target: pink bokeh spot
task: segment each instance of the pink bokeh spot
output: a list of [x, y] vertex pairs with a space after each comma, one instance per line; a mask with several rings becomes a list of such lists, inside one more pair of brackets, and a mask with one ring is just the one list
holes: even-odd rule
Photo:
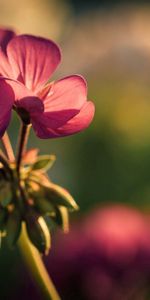
[[71, 300], [79, 299], [80, 294], [83, 299], [90, 300], [110, 300], [145, 299], [144, 294], [148, 292], [149, 288], [150, 272], [150, 215], [141, 212], [135, 208], [116, 203], [98, 207], [92, 212], [85, 217], [73, 223], [68, 234], [66, 236], [61, 232], [57, 232], [53, 241], [53, 247], [50, 253], [50, 256], [45, 258], [48, 269], [58, 289], [65, 299], [70, 299], [69, 296], [72, 295]]
[[[93, 102], [87, 100], [87, 85], [85, 79], [79, 75], [72, 75], [51, 83], [47, 83], [49, 79], [56, 69], [60, 62], [61, 58], [61, 53], [59, 47], [53, 41], [39, 37], [37, 37], [30, 35], [21, 35], [15, 36], [15, 33], [7, 31], [5, 32], [0, 30], [0, 42], [1, 47], [0, 52], [0, 72], [1, 78], [5, 76], [5, 82], [10, 86], [13, 91], [14, 99], [13, 106], [16, 108], [23, 108], [29, 115], [29, 119], [32, 124], [36, 134], [40, 138], [52, 138], [70, 135], [81, 131], [88, 127], [93, 118], [95, 109]], [[8, 126], [1, 124], [0, 124], [4, 128]], [[6, 88], [6, 96], [8, 96]], [[6, 36], [5, 39], [1, 37]]]
[[[123, 260], [124, 263], [128, 262], [133, 259], [140, 247], [141, 248], [150, 249], [150, 244], [149, 219], [143, 218], [143, 214], [133, 208], [116, 205], [117, 206], [107, 207], [100, 210], [102, 211], [95, 212], [88, 220], [85, 227], [85, 232], [89, 235], [91, 240], [99, 242], [99, 247], [105, 249], [105, 254], [111, 259], [109, 260], [114, 260], [120, 264]], [[89, 223], [91, 224], [89, 227]]]

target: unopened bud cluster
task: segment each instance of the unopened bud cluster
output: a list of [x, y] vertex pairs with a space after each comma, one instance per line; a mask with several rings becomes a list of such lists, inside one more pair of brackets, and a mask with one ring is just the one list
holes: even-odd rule
[[0, 163], [0, 225], [1, 237], [5, 237], [10, 247], [15, 245], [21, 233], [22, 225], [26, 226], [27, 232], [30, 239], [33, 244], [41, 253], [48, 254], [51, 244], [51, 232], [58, 224], [65, 232], [68, 231], [68, 211], [78, 210], [78, 206], [68, 191], [50, 181], [46, 172], [53, 164], [55, 160], [55, 155], [47, 155], [39, 156], [35, 155], [34, 159], [31, 159], [32, 155], [31, 151], [35, 152], [35, 150], [29, 150], [24, 156], [18, 177], [17, 169], [15, 163], [10, 163], [7, 167]]

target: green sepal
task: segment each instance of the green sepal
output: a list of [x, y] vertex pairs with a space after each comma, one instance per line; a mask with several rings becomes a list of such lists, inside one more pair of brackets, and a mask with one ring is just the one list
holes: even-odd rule
[[66, 233], [68, 233], [69, 229], [69, 214], [67, 208], [63, 206], [57, 206], [56, 209], [56, 214], [54, 218], [54, 220], [58, 226], [60, 226], [62, 230]]
[[43, 187], [39, 187], [39, 189], [38, 191], [34, 191], [31, 186], [28, 186], [27, 184], [27, 190], [29, 197], [33, 200], [35, 209], [41, 214], [44, 215], [46, 214], [53, 215], [55, 210], [54, 207], [54, 205], [46, 198]]
[[39, 170], [44, 172], [51, 168], [54, 163], [56, 159], [56, 156], [54, 155], [40, 155], [42, 156], [38, 156], [35, 162], [32, 166], [32, 171], [36, 171]]
[[43, 217], [38, 214], [32, 210], [28, 213], [27, 214], [25, 219], [26, 223], [27, 232], [30, 239], [34, 246], [43, 254], [47, 255], [49, 252], [51, 245], [51, 238], [50, 234], [49, 229]]
[[21, 229], [21, 217], [19, 211], [16, 209], [15, 209], [10, 213], [9, 214], [8, 219], [6, 225], [6, 239], [9, 247], [13, 247], [16, 243], [20, 235]]
[[70, 211], [78, 210], [79, 208], [75, 201], [69, 192], [65, 189], [58, 185], [51, 183], [50, 183], [49, 187], [44, 187], [46, 196], [53, 204], [67, 207]]
[[11, 186], [9, 182], [5, 182], [4, 184], [0, 186], [0, 203], [2, 207], [8, 207], [6, 206], [12, 202], [12, 193]]

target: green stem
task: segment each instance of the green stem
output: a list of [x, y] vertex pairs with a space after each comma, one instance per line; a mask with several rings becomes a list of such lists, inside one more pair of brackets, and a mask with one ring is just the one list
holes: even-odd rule
[[22, 123], [20, 131], [19, 139], [18, 143], [18, 147], [17, 162], [17, 173], [19, 174], [21, 162], [23, 154], [24, 154], [27, 143], [28, 138], [30, 129], [31, 126], [29, 125], [25, 125], [27, 124]]
[[44, 265], [40, 255], [36, 248], [32, 245], [28, 238], [25, 225], [24, 223], [22, 227], [22, 232], [19, 241], [19, 246], [26, 264], [32, 275], [34, 279], [37, 283], [41, 291], [43, 296], [42, 300], [61, 300], [52, 282]]

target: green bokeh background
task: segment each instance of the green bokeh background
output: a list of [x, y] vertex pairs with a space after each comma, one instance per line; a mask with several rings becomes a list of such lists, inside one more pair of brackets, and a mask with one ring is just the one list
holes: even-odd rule
[[[145, 27], [140, 27], [143, 19], [148, 20], [150, 16], [150, 8], [147, 1], [133, 1], [132, 5], [124, 1], [60, 1], [64, 12], [56, 34], [56, 39], [62, 47], [64, 55], [64, 61], [63, 65], [54, 78], [67, 75], [67, 71], [71, 73], [81, 73], [88, 79], [88, 97], [95, 102], [96, 108], [95, 118], [89, 129], [77, 135], [59, 139], [45, 140], [39, 140], [32, 131], [28, 146], [40, 148], [41, 153], [47, 153], [56, 154], [57, 160], [49, 174], [53, 181], [69, 189], [79, 205], [81, 209], [78, 215], [82, 215], [99, 205], [114, 202], [124, 203], [136, 206], [144, 211], [149, 212], [150, 206], [150, 75], [150, 48], [146, 47], [146, 43], [139, 47], [141, 35], [140, 31], [135, 25], [133, 41], [130, 46], [131, 39], [127, 40], [129, 29], [129, 35], [134, 20], [144, 32], [149, 24], [145, 22]], [[3, 242], [0, 253], [0, 283], [1, 299], [17, 299], [16, 292], [17, 288], [24, 289], [24, 279], [21, 275], [23, 266], [19, 252], [16, 248], [11, 252]], [[25, 32], [29, 29], [26, 24], [29, 20], [22, 20], [10, 18], [10, 23], [8, 16], [10, 12], [3, 8], [5, 3], [0, 0], [0, 7], [7, 17], [1, 24], [16, 27], [23, 24], [20, 31]], [[9, 131], [14, 148], [16, 147], [19, 125], [18, 119], [14, 115]], [[36, 26], [30, 28], [30, 33], [40, 34], [44, 33], [55, 39], [53, 32], [53, 21], [48, 18], [46, 30], [42, 25], [41, 32], [36, 31]], [[55, 5], [55, 14], [60, 3], [46, 0], [45, 9], [53, 10]], [[39, 6], [40, 13], [43, 17], [46, 12], [43, 7], [41, 12], [41, 2], [33, 1], [32, 7], [28, 6], [29, 12], [33, 8]], [[73, 56], [80, 61], [76, 70], [76, 63], [66, 67], [65, 63]], [[103, 57], [97, 58], [98, 46], [100, 51], [104, 47]], [[83, 56], [89, 46], [89, 60]], [[123, 40], [120, 47], [120, 36], [126, 36], [126, 44]], [[107, 45], [107, 39], [112, 41], [111, 46]], [[21, 7], [15, 6], [16, 14]], [[73, 40], [74, 32], [79, 39]], [[83, 40], [85, 32], [85, 51]], [[93, 25], [93, 16], [95, 16], [95, 25]], [[101, 34], [100, 42], [96, 41]], [[126, 32], [126, 24], [130, 25]], [[36, 22], [40, 24], [40, 17]], [[120, 29], [115, 25], [119, 23]], [[111, 33], [111, 25], [114, 26]], [[75, 215], [71, 218], [79, 217]], [[82, 43], [82, 49], [79, 48]]]

